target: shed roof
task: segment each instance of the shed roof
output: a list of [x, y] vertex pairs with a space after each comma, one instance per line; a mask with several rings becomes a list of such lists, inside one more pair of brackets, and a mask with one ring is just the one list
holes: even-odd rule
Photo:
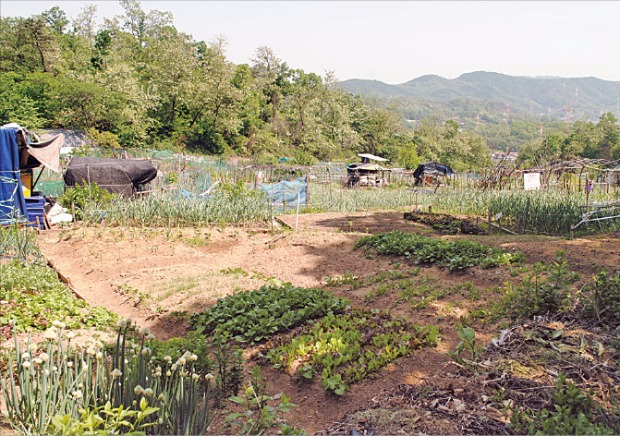
[[384, 158], [383, 158], [367, 153], [362, 153], [357, 155], [361, 157], [381, 162], [385, 162], [389, 160]]

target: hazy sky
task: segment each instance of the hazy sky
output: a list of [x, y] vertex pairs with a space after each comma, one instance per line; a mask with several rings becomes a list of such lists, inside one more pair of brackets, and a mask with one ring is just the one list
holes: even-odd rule
[[[142, 1], [142, 8], [147, 12], [154, 9], [172, 12], [176, 28], [191, 35], [197, 40], [212, 41], [218, 34], [227, 37], [227, 57], [236, 64], [248, 63], [259, 46], [268, 46], [291, 67], [323, 75], [327, 71], [334, 71], [339, 80], [355, 78], [374, 79], [393, 84], [407, 81], [426, 74], [433, 74], [452, 79], [468, 72], [484, 70], [512, 75], [529, 76], [594, 77], [620, 82], [620, 1], [570, 1], [431, 1], [270, 1]], [[96, 4], [99, 20], [123, 14], [123, 9], [117, 1], [32, 1], [0, 0], [0, 16], [31, 16], [57, 5], [71, 18], [75, 18], [85, 4]]]

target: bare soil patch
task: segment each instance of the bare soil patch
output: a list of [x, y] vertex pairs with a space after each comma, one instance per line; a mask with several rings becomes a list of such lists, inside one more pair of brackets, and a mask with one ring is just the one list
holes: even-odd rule
[[[558, 250], [564, 250], [571, 269], [580, 273], [585, 283], [603, 266], [615, 270], [620, 263], [619, 232], [568, 241], [562, 238], [505, 235], [447, 236], [436, 233], [428, 226], [403, 219], [403, 212], [372, 212], [352, 214], [287, 215], [280, 218], [296, 231], [286, 230], [274, 231], [268, 226], [249, 229], [235, 228], [175, 228], [171, 229], [77, 228], [42, 232], [39, 241], [42, 252], [71, 282], [74, 288], [91, 304], [105, 307], [146, 327], [161, 339], [185, 335], [189, 327], [179, 313], [200, 312], [220, 298], [240, 290], [259, 288], [270, 277], [302, 287], [323, 287], [350, 300], [356, 307], [384, 309], [420, 324], [433, 324], [440, 327], [442, 338], [438, 348], [419, 350], [360, 383], [354, 384], [343, 398], [327, 395], [319, 383], [301, 383], [272, 368], [262, 367], [270, 394], [285, 392], [299, 407], [289, 414], [291, 423], [311, 433], [351, 433], [351, 428], [387, 433], [419, 431], [449, 434], [460, 433], [461, 405], [446, 405], [447, 410], [422, 406], [421, 398], [430, 398], [427, 405], [440, 396], [424, 396], [415, 390], [427, 385], [438, 392], [462, 393], [475, 388], [474, 381], [458, 373], [447, 355], [458, 342], [455, 322], [499, 296], [492, 289], [513, 278], [506, 268], [483, 270], [476, 268], [460, 274], [431, 267], [420, 267], [399, 258], [366, 256], [363, 250], [353, 251], [354, 242], [364, 235], [393, 230], [414, 231], [448, 239], [465, 237], [494, 246], [524, 252], [528, 262], [552, 262]], [[437, 288], [453, 288], [466, 283], [481, 294], [476, 299], [459, 290], [422, 308], [415, 308], [395, 292], [377, 292], [380, 282], [357, 287], [348, 283], [327, 287], [325, 279], [351, 276], [372, 283], [371, 278], [387, 271], [398, 271], [418, 283], [426, 283]], [[478, 337], [485, 345], [498, 334], [498, 326], [481, 323], [475, 327]], [[474, 430], [492, 432], [503, 425], [499, 415], [487, 426], [469, 426]], [[468, 395], [460, 395], [461, 402], [476, 404]]]

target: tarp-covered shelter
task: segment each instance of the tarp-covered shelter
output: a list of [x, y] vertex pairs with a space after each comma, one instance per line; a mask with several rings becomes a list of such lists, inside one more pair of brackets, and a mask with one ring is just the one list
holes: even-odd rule
[[141, 190], [143, 186], [153, 180], [157, 175], [157, 170], [153, 165], [150, 160], [144, 159], [87, 158], [83, 157], [73, 157], [65, 172], [64, 179], [66, 187], [72, 187], [78, 184], [91, 183], [96, 183], [102, 188], [112, 193], [121, 195], [125, 197], [130, 197]]
[[32, 182], [33, 177], [32, 170], [37, 168], [44, 167], [56, 172], [60, 172], [60, 162], [59, 155], [64, 139], [63, 135], [57, 135], [43, 142], [32, 142], [29, 133], [15, 122], [0, 127], [0, 224], [7, 224], [29, 220], [27, 201], [37, 182]]
[[413, 174], [417, 185], [420, 185], [424, 183], [426, 177], [430, 177], [435, 179], [439, 176], [451, 176], [455, 174], [453, 170], [447, 165], [442, 164], [434, 161], [430, 161], [425, 163], [419, 164]]
[[379, 187], [387, 185], [388, 181], [385, 177], [385, 173], [390, 171], [390, 170], [374, 163], [355, 163], [347, 165], [347, 186], [351, 187], [356, 186], [374, 186]]

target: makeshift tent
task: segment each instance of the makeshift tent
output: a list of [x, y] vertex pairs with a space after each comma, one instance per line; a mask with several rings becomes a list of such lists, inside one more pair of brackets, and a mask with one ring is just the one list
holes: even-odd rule
[[91, 183], [96, 183], [102, 188], [112, 193], [130, 197], [141, 190], [142, 186], [153, 180], [157, 175], [157, 170], [149, 160], [143, 159], [87, 158], [83, 157], [73, 157], [70, 161], [64, 176], [64, 180], [67, 187], [72, 187], [78, 184]]
[[347, 175], [346, 184], [348, 187], [361, 186], [372, 186], [379, 187], [389, 184], [385, 177], [385, 173], [390, 171], [390, 169], [385, 168], [377, 164], [371, 163], [353, 163], [347, 165]]
[[[13, 123], [0, 127], [0, 224], [7, 224], [26, 221], [30, 221], [28, 203], [22, 184], [21, 176], [26, 173], [32, 178], [32, 169], [44, 166], [56, 172], [60, 172], [59, 151], [63, 144], [63, 135], [58, 135], [44, 142], [31, 142], [28, 132], [16, 123]], [[36, 182], [26, 190], [31, 192]], [[44, 199], [35, 198], [37, 204]]]
[[429, 176], [435, 178], [438, 176], [451, 176], [455, 174], [453, 170], [447, 165], [441, 164], [437, 162], [432, 161], [420, 164], [414, 172], [413, 175], [418, 185], [423, 184], [425, 176]]

